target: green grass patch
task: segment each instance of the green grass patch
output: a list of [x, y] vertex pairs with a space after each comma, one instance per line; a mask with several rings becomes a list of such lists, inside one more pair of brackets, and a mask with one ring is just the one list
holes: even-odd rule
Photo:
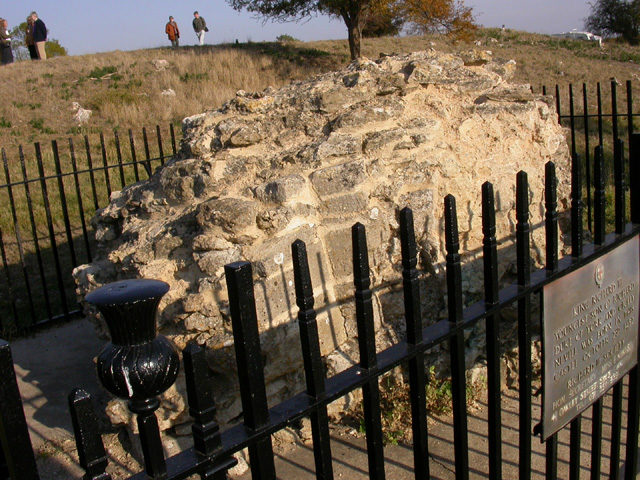
[[140, 97], [133, 92], [127, 89], [108, 89], [97, 93], [88, 100], [88, 109], [99, 110], [108, 104], [117, 105], [130, 105], [140, 102]]
[[40, 118], [36, 118], [32, 119], [28, 122], [30, 126], [34, 129], [39, 131], [40, 133], [51, 134], [52, 134], [56, 132], [52, 129], [44, 125], [44, 119]]
[[190, 73], [188, 72], [184, 74], [179, 76], [180, 81], [185, 82], [205, 80], [209, 78], [208, 73], [204, 72], [200, 73]]
[[92, 70], [87, 76], [87, 78], [89, 78], [100, 79], [106, 75], [112, 74], [116, 72], [117, 71], [117, 67], [113, 66], [106, 66], [104, 67], [97, 67]]

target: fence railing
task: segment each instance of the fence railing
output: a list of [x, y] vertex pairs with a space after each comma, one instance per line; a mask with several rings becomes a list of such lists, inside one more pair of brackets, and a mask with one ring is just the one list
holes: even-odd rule
[[158, 125], [150, 135], [144, 127], [139, 135], [130, 130], [123, 135], [116, 130], [110, 135], [84, 136], [80, 143], [70, 138], [66, 143], [52, 141], [50, 150], [36, 142], [32, 151], [20, 147], [13, 151], [2, 150], [2, 173], [0, 179], [0, 234], [0, 253], [2, 260], [2, 274], [0, 278], [0, 331], [3, 336], [11, 336], [43, 324], [72, 317], [81, 311], [76, 301], [71, 273], [76, 266], [93, 261], [95, 245], [95, 233], [90, 221], [98, 208], [107, 206], [112, 193], [136, 182], [150, 177], [154, 169], [177, 152], [176, 137], [173, 124], [163, 129]]
[[[608, 233], [605, 220], [606, 202], [603, 184], [603, 154], [597, 155], [595, 202], [594, 231], [593, 243], [583, 244], [583, 180], [581, 161], [572, 161], [571, 218], [571, 254], [559, 259], [558, 220], [555, 165], [549, 161], [545, 168], [545, 199], [546, 263], [544, 268], [531, 271], [528, 179], [526, 172], [519, 172], [516, 179], [516, 220], [517, 282], [498, 289], [498, 255], [493, 186], [487, 181], [482, 187], [482, 216], [484, 280], [484, 300], [463, 308], [461, 262], [455, 197], [444, 198], [447, 302], [448, 318], [426, 326], [427, 313], [422, 310], [412, 210], [406, 208], [399, 213], [406, 330], [406, 339], [378, 353], [376, 349], [368, 250], [365, 227], [357, 222], [352, 229], [355, 315], [358, 335], [359, 363], [326, 379], [321, 360], [312, 285], [304, 242], [297, 240], [292, 246], [296, 302], [306, 385], [306, 390], [271, 408], [267, 405], [251, 266], [247, 261], [226, 265], [225, 270], [241, 394], [243, 423], [221, 431], [215, 420], [214, 388], [202, 348], [192, 343], [183, 352], [189, 409], [193, 419], [193, 447], [165, 460], [154, 410], [159, 407], [158, 395], [172, 384], [177, 374], [177, 351], [161, 336], [155, 336], [155, 307], [168, 288], [163, 282], [138, 280], [105, 286], [85, 298], [99, 308], [111, 331], [113, 340], [98, 357], [98, 374], [105, 388], [128, 401], [131, 411], [137, 414], [146, 471], [130, 478], [181, 479], [197, 473], [203, 478], [223, 479], [234, 453], [248, 447], [252, 478], [274, 480], [276, 476], [271, 435], [305, 416], [311, 419], [316, 478], [333, 479], [327, 412], [328, 404], [353, 391], [362, 390], [369, 478], [385, 479], [379, 384], [379, 378], [399, 366], [408, 369], [413, 435], [414, 471], [416, 479], [431, 478], [425, 398], [425, 353], [443, 344], [448, 347], [451, 376], [455, 471], [455, 480], [468, 480], [470, 471], [466, 397], [465, 334], [479, 322], [486, 322], [489, 427], [481, 434], [489, 438], [488, 478], [501, 480], [503, 467], [502, 410], [499, 316], [504, 309], [517, 304], [518, 353], [518, 479], [527, 480], [532, 476], [532, 439], [541, 430], [531, 425], [540, 420], [532, 412], [532, 327], [541, 320], [532, 316], [532, 306], [543, 287], [612, 251], [618, 246], [639, 236], [640, 224], [640, 134], [632, 135], [630, 222], [623, 221], [627, 216], [621, 171], [626, 169], [627, 161], [616, 162], [613, 209], [622, 216]], [[625, 448], [624, 479], [634, 480], [637, 472], [640, 386], [637, 364], [628, 374], [628, 397], [623, 398], [623, 378], [612, 389], [609, 471], [610, 478], [621, 478], [621, 446]], [[601, 396], [588, 406], [593, 412], [592, 430], [585, 433], [580, 414], [570, 422], [569, 452], [559, 451], [557, 432], [546, 441], [546, 478], [557, 478], [559, 462], [567, 462], [570, 479], [579, 479], [583, 433], [591, 435], [590, 467], [592, 478], [599, 478], [602, 467], [603, 407]], [[69, 396], [80, 461], [90, 479], [107, 479], [107, 459], [88, 394], [78, 389]], [[7, 406], [3, 401], [0, 425], [5, 429]], [[627, 437], [622, 441], [623, 410], [626, 414]], [[4, 456], [16, 452], [9, 447]]]
[[[619, 140], [626, 139], [627, 145], [631, 146], [631, 138], [635, 130], [634, 122], [640, 116], [638, 103], [634, 101], [631, 80], [626, 81], [622, 98], [620, 94], [622, 84], [614, 79], [604, 86], [598, 83], [593, 87], [583, 83], [581, 87], [574, 88], [571, 84], [564, 87], [556, 85], [552, 92], [546, 86], [542, 86], [542, 94], [554, 94], [558, 121], [570, 130], [568, 141], [572, 152], [579, 153], [585, 174], [586, 228], [593, 232], [593, 187], [595, 146], [603, 145], [604, 164], [605, 185], [613, 185], [613, 165], [616, 149], [621, 148]], [[627, 178], [626, 172], [622, 172], [623, 178]]]

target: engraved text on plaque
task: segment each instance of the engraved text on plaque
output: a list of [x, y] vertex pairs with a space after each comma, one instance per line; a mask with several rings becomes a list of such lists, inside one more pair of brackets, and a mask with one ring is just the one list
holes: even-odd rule
[[545, 286], [543, 292], [543, 439], [547, 438], [564, 426], [601, 396], [637, 363], [638, 340], [639, 270], [639, 241], [637, 236], [619, 247], [573, 272]]

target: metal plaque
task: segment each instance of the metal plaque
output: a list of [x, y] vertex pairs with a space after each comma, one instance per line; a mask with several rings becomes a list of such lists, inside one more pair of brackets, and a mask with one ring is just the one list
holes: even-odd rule
[[605, 255], [545, 286], [543, 292], [543, 408], [542, 436], [544, 440], [562, 428], [599, 398], [637, 363], [638, 347], [639, 275], [640, 238], [636, 236]]

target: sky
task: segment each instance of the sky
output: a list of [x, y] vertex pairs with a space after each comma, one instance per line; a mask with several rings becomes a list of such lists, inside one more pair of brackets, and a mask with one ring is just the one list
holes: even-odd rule
[[[175, 17], [181, 32], [180, 45], [192, 45], [197, 41], [191, 25], [195, 9], [205, 18], [210, 31], [206, 34], [205, 43], [212, 44], [240, 41], [274, 41], [278, 35], [286, 34], [301, 40], [346, 39], [346, 29], [342, 21], [325, 17], [316, 17], [304, 22], [266, 23], [246, 12], [236, 12], [223, 0], [196, 1], [186, 0], [33, 0], [27, 2], [3, 1], [0, 5], [0, 16], [8, 20], [10, 28], [24, 21], [29, 13], [34, 9], [45, 23], [49, 31], [49, 37], [57, 39], [73, 55], [118, 50], [132, 50], [165, 46], [169, 44], [164, 28], [170, 14]], [[477, 23], [487, 27], [499, 27], [504, 25], [508, 28], [543, 33], [558, 33], [575, 29], [582, 30], [585, 18], [589, 12], [588, 0], [466, 0], [465, 5], [473, 7]]]

